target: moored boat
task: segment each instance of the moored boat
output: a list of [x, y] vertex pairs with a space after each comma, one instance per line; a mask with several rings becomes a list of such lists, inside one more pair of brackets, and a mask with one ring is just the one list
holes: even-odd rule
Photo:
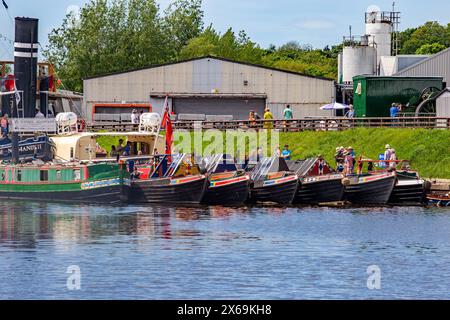
[[290, 170], [296, 173], [299, 177], [299, 186], [293, 202], [297, 204], [313, 205], [323, 203], [339, 202], [343, 199], [344, 189], [342, 182], [343, 175], [334, 172], [334, 171], [323, 158], [319, 157], [320, 158], [312, 158], [304, 160], [287, 161]]
[[298, 177], [295, 173], [291, 172], [284, 158], [278, 157], [274, 157], [270, 158], [265, 158], [256, 165], [251, 174], [252, 182], [250, 192], [250, 202], [271, 202], [283, 205], [289, 205], [293, 203], [298, 186]]
[[[172, 156], [172, 161], [169, 165], [169, 160], [170, 156], [163, 156], [149, 177], [145, 178], [140, 177], [140, 174], [132, 176], [130, 191], [130, 202], [135, 203], [152, 203], [178, 205], [200, 204], [207, 187], [207, 180], [205, 175], [201, 174], [198, 167], [187, 154], [181, 154]], [[137, 168], [138, 173], [141, 169]]]
[[434, 205], [440, 207], [450, 207], [450, 193], [431, 193], [426, 196], [427, 203], [431, 205]]
[[39, 161], [39, 163], [19, 164], [4, 164], [0, 165], [0, 198], [11, 199], [25, 199], [49, 201], [58, 201], [76, 203], [90, 203], [117, 204], [128, 200], [129, 188], [129, 176], [123, 164], [94, 164], [72, 163], [44, 163]]
[[395, 163], [395, 168], [400, 168], [396, 170], [397, 178], [393, 190], [387, 203], [394, 205], [420, 205], [424, 203], [425, 195], [425, 180], [421, 179], [418, 172], [410, 169], [408, 160], [383, 161], [365, 160], [360, 159], [358, 162], [358, 166], [362, 169], [364, 163], [370, 163], [370, 168], [375, 163], [379, 169], [369, 171], [370, 174], [375, 175], [387, 172], [386, 166], [390, 163]]
[[353, 204], [364, 205], [383, 205], [387, 204], [395, 185], [397, 176], [395, 172], [384, 172], [386, 173], [372, 174], [363, 174], [344, 177], [342, 181], [345, 187], [344, 192], [344, 198]]
[[409, 170], [398, 170], [397, 173], [397, 180], [390, 198], [388, 202], [391, 204], [400, 205], [419, 205], [424, 203], [425, 197], [425, 181], [419, 177], [419, 175], [417, 172]]
[[208, 171], [208, 186], [201, 203], [212, 205], [240, 205], [245, 203], [248, 199], [250, 188], [250, 176], [242, 170], [238, 170], [233, 158], [228, 155], [217, 155], [206, 158], [205, 171]]

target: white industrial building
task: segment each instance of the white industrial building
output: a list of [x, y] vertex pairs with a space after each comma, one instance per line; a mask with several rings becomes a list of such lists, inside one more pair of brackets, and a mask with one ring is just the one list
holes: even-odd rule
[[[286, 104], [290, 104], [295, 117], [320, 116], [330, 115], [330, 111], [321, 111], [320, 107], [333, 101], [335, 90], [333, 80], [256, 65], [239, 62], [226, 59], [208, 56], [189, 60], [118, 73], [84, 79], [84, 112], [88, 121], [93, 121], [93, 110], [101, 110], [95, 106], [126, 105], [132, 109], [133, 105], [150, 103], [154, 112], [161, 112], [167, 95], [170, 108], [176, 114], [196, 114], [233, 116], [233, 119], [247, 119], [250, 110], [254, 110], [262, 116], [265, 106], [269, 106], [275, 117], [281, 119]], [[105, 108], [110, 112], [125, 112], [124, 108]]]
[[[365, 13], [365, 34], [360, 37], [356, 37], [351, 35], [348, 37], [344, 37], [343, 46], [343, 50], [338, 59], [338, 79], [340, 84], [349, 85], [353, 82], [353, 77], [360, 75], [379, 75], [383, 73], [383, 61], [386, 60], [385, 65], [389, 62], [385, 57], [391, 57], [396, 50], [397, 41], [393, 38], [398, 30], [398, 26], [401, 13], [397, 12], [370, 11]], [[392, 63], [391, 69], [395, 66]]]

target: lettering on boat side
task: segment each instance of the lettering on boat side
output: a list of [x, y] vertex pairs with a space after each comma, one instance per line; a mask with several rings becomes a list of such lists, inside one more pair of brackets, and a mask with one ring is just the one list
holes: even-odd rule
[[66, 282], [67, 289], [72, 291], [77, 290], [81, 290], [81, 270], [79, 266], [77, 265], [72, 265], [67, 268], [66, 274], [70, 274]]
[[86, 182], [81, 184], [81, 189], [85, 190], [111, 186], [120, 185], [121, 182], [119, 178], [115, 178], [117, 179], [102, 180], [100, 181]]
[[235, 305], [225, 304], [220, 306], [220, 308], [207, 306], [189, 306], [185, 303], [184, 306], [179, 306], [177, 312], [178, 315], [201, 316], [207, 318], [214, 314], [226, 316], [233, 315], [265, 315], [267, 316], [272, 314], [272, 309], [271, 305]]
[[367, 280], [367, 288], [370, 290], [380, 290], [381, 288], [381, 270], [379, 266], [375, 265], [372, 265], [367, 268], [367, 273], [369, 276]]

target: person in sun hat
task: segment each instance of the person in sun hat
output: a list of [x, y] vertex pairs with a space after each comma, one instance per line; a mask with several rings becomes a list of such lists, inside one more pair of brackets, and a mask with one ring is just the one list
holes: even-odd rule
[[[389, 161], [391, 157], [392, 152], [391, 150], [391, 146], [388, 144], [386, 144], [385, 149], [384, 156], [384, 160]], [[388, 168], [389, 164], [390, 163], [386, 162], [384, 164], [386, 168], [387, 166]]]
[[336, 148], [335, 159], [336, 163], [336, 167], [339, 172], [342, 172], [344, 169], [344, 159], [345, 161], [344, 153], [345, 149], [341, 146]]

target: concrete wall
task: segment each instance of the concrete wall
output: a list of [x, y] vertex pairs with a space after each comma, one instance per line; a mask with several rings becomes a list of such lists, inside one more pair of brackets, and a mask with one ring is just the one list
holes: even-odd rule
[[[286, 104], [291, 104], [295, 117], [329, 115], [329, 113], [319, 110], [320, 106], [331, 102], [334, 98], [334, 85], [333, 81], [254, 66], [213, 58], [203, 58], [194, 60], [145, 69], [84, 80], [85, 112], [87, 119], [91, 121], [92, 105], [99, 103], [125, 102], [130, 103], [155, 103], [154, 109], [157, 113], [162, 109], [163, 99], [150, 99], [150, 95], [157, 93], [180, 94], [211, 94], [212, 90], [217, 90], [218, 94], [266, 94], [268, 105], [276, 109], [276, 116], [281, 117], [280, 109]], [[243, 85], [245, 80], [248, 85]]]

